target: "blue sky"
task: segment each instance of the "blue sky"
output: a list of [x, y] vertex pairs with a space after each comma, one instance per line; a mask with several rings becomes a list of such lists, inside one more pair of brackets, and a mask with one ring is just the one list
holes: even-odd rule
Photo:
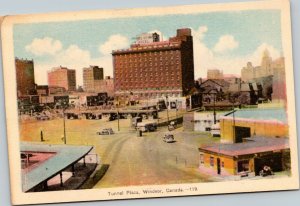
[[122, 18], [52, 23], [18, 24], [14, 26], [14, 50], [16, 57], [34, 59], [35, 63], [36, 77], [37, 83], [43, 84], [47, 83], [46, 79], [47, 71], [56, 66], [63, 65], [77, 70], [77, 84], [82, 85], [82, 67], [96, 64], [104, 67], [105, 75], [112, 75], [112, 59], [110, 53], [112, 49], [128, 47], [133, 41], [133, 37], [141, 33], [152, 31], [160, 31], [165, 38], [176, 35], [176, 29], [188, 27], [193, 30], [194, 43], [195, 77], [205, 77], [207, 69], [212, 68], [217, 68], [222, 69], [224, 73], [230, 73], [239, 74], [242, 67], [249, 61], [259, 63], [259, 55], [265, 48], [269, 49], [274, 58], [279, 56], [282, 52], [281, 32], [280, 11], [274, 10], [258, 10], [254, 11], [226, 12], [221, 12], [181, 15], [171, 15], [129, 18]]

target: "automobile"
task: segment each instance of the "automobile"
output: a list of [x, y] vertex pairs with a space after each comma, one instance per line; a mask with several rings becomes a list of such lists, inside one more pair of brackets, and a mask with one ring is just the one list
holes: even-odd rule
[[213, 125], [212, 126], [210, 131], [212, 136], [215, 137], [220, 137], [220, 123], [217, 123]]
[[274, 173], [272, 169], [271, 168], [271, 167], [265, 165], [261, 171], [260, 170], [259, 175], [263, 177], [271, 175], [274, 175]]
[[174, 135], [170, 134], [165, 134], [163, 138], [163, 141], [167, 143], [171, 143], [175, 142]]
[[147, 121], [143, 122], [138, 122], [136, 128], [136, 129], [141, 131], [144, 132], [153, 132], [157, 130], [157, 123], [153, 121]]
[[40, 120], [50, 120], [50, 117], [46, 115], [39, 115], [35, 117], [37, 118], [35, 119]]
[[176, 122], [175, 121], [171, 121], [169, 125], [168, 126], [168, 130], [171, 131], [176, 129]]
[[101, 130], [103, 131], [97, 132], [97, 135], [110, 135], [114, 134], [114, 130], [113, 132], [112, 128], [104, 128], [106, 129]]

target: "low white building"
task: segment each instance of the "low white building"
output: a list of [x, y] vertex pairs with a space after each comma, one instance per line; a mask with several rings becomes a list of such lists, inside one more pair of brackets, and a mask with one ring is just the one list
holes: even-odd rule
[[[207, 132], [211, 131], [211, 128], [214, 124], [214, 116], [213, 111], [209, 111], [211, 112], [195, 112], [194, 115], [194, 131], [205, 132], [205, 131]], [[218, 123], [220, 119], [220, 117], [224, 115], [224, 113], [218, 113], [220, 112], [216, 113], [216, 123]]]

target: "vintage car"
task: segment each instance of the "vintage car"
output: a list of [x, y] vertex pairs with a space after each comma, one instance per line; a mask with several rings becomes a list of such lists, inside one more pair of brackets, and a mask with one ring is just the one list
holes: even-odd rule
[[175, 121], [171, 121], [169, 125], [168, 126], [168, 130], [171, 131], [176, 129], [176, 122]]
[[170, 134], [165, 134], [163, 138], [163, 141], [167, 143], [171, 143], [175, 142], [174, 135]]
[[36, 116], [36, 119], [39, 120], [50, 120], [50, 117], [46, 115], [42, 114], [40, 114]]
[[147, 121], [143, 122], [138, 122], [136, 128], [136, 129], [141, 131], [144, 132], [153, 132], [157, 130], [157, 123], [152, 121]]
[[112, 128], [104, 128], [106, 129], [101, 130], [103, 131], [97, 132], [97, 135], [110, 135], [114, 134], [114, 130], [113, 132]]

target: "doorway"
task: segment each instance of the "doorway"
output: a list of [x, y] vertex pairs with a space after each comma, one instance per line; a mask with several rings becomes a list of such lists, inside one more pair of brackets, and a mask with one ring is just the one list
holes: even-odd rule
[[221, 173], [221, 167], [220, 158], [217, 158], [217, 172], [219, 176]]
[[243, 138], [251, 137], [251, 132], [250, 127], [243, 127], [235, 126], [235, 143], [241, 143], [243, 142]]

